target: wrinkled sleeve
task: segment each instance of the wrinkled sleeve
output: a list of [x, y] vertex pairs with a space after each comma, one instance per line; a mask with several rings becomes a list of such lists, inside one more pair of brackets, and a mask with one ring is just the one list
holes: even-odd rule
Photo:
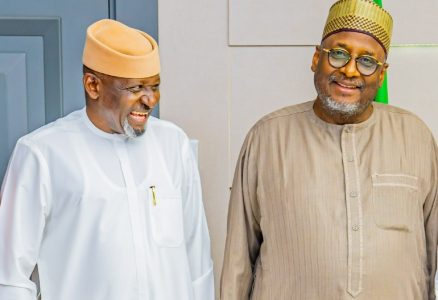
[[428, 282], [428, 299], [432, 300], [436, 299], [435, 292], [435, 278], [437, 266], [437, 255], [438, 233], [438, 150], [435, 142], [432, 137], [431, 172], [431, 176], [430, 191], [427, 196], [423, 209], [423, 213], [425, 220], [426, 247], [427, 253], [427, 268], [428, 274], [427, 278]]
[[47, 196], [47, 187], [48, 169], [40, 153], [32, 149], [30, 145], [19, 141], [14, 149], [2, 186], [0, 196], [0, 300], [36, 300], [36, 285], [29, 279], [37, 261], [47, 210], [46, 200]]
[[260, 211], [257, 196], [257, 172], [258, 140], [253, 128], [247, 136], [240, 153], [236, 167], [233, 181], [229, 205], [227, 227], [227, 234], [223, 266], [221, 278], [221, 283], [220, 292], [222, 300], [242, 300], [249, 299], [253, 283], [256, 262], [258, 258], [261, 244], [263, 240], [260, 225]]
[[184, 143], [182, 152], [184, 165], [183, 186], [184, 210], [184, 228], [186, 240], [185, 240], [194, 296], [194, 300], [214, 300], [214, 288], [213, 265], [211, 257], [210, 240], [208, 228], [202, 200], [202, 193], [199, 173], [196, 161], [188, 139]]

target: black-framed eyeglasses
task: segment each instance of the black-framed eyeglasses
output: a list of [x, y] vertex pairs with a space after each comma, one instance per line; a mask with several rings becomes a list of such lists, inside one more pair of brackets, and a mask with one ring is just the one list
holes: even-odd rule
[[[328, 61], [331, 66], [338, 69], [343, 67], [348, 64], [352, 57], [350, 53], [346, 50], [341, 48], [336, 48], [328, 49], [322, 48], [320, 49], [328, 54]], [[356, 67], [360, 74], [367, 76], [374, 74], [377, 69], [384, 64], [372, 56], [368, 55], [364, 55], [354, 58], [356, 62]]]

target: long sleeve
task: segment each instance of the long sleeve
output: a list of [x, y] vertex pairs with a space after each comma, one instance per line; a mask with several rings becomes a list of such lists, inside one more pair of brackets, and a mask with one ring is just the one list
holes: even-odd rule
[[47, 206], [46, 202], [48, 190], [47, 182], [48, 178], [48, 169], [40, 153], [33, 149], [23, 141], [19, 141], [13, 153], [4, 179], [0, 196], [0, 300], [36, 300], [36, 285], [29, 279], [37, 261], [47, 213]]
[[258, 257], [261, 244], [263, 240], [260, 227], [260, 211], [257, 198], [257, 164], [256, 162], [258, 145], [254, 138], [254, 129], [247, 137], [244, 143], [236, 166], [229, 204], [226, 242], [224, 260], [221, 278], [221, 299], [226, 300], [240, 300], [249, 299], [254, 278], [255, 266]]
[[194, 300], [214, 300], [214, 288], [213, 265], [211, 257], [210, 242], [209, 234], [202, 199], [202, 195], [200, 179], [197, 166], [188, 139], [183, 147], [184, 176], [183, 185], [184, 211], [184, 232], [186, 239], [186, 246], [190, 271], [191, 275], [194, 295]]
[[428, 299], [432, 300], [436, 299], [435, 292], [435, 279], [437, 260], [438, 229], [438, 151], [435, 143], [432, 138], [432, 151], [431, 158], [432, 164], [431, 173], [431, 189], [427, 197], [423, 209], [425, 221], [426, 246], [427, 256], [427, 265], [428, 295]]

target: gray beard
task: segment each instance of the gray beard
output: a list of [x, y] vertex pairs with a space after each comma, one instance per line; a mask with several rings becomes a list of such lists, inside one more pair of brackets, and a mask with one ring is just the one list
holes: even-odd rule
[[358, 115], [365, 111], [369, 104], [370, 103], [351, 103], [339, 102], [335, 100], [328, 96], [320, 96], [321, 101], [323, 105], [328, 112], [333, 115], [341, 115], [346, 117], [350, 117]]
[[129, 138], [135, 138], [140, 136], [144, 134], [146, 130], [147, 126], [147, 122], [145, 125], [144, 129], [142, 130], [135, 130], [129, 123], [127, 119], [125, 119], [123, 123], [124, 135], [128, 137]]
[[359, 115], [367, 109], [371, 102], [361, 103], [348, 103], [334, 100], [334, 99], [327, 95], [323, 94], [317, 89], [318, 97], [321, 101], [322, 106], [329, 115], [335, 116], [339, 116], [343, 118], [348, 118]]

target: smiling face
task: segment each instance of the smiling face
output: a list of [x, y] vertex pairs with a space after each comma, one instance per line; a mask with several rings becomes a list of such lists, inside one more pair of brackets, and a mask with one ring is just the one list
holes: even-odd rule
[[156, 75], [151, 77], [136, 79], [128, 79], [110, 76], [95, 72], [91, 73], [85, 73], [83, 79], [84, 85], [87, 95], [87, 114], [94, 125], [105, 132], [123, 134], [133, 138], [142, 135], [145, 131], [147, 121], [152, 110], [159, 101], [160, 97], [159, 87], [160, 81], [160, 76]]
[[[387, 64], [378, 67], [374, 73], [368, 76], [362, 75], [358, 70], [356, 64], [356, 58], [362, 56], [369, 56], [373, 57], [378, 61], [384, 62], [386, 57], [384, 50], [381, 46], [375, 39], [368, 35], [356, 32], [350, 32], [344, 31], [332, 35], [325, 39], [321, 46], [317, 47], [312, 62], [312, 71], [314, 71], [314, 82], [318, 95], [314, 108], [316, 114], [322, 119], [327, 122], [337, 124], [358, 123], [368, 119], [372, 112], [372, 103], [379, 87], [383, 82], [385, 72]], [[346, 65], [340, 68], [336, 68], [330, 65], [327, 52], [321, 49], [330, 49], [337, 48], [347, 50], [352, 57]]]

